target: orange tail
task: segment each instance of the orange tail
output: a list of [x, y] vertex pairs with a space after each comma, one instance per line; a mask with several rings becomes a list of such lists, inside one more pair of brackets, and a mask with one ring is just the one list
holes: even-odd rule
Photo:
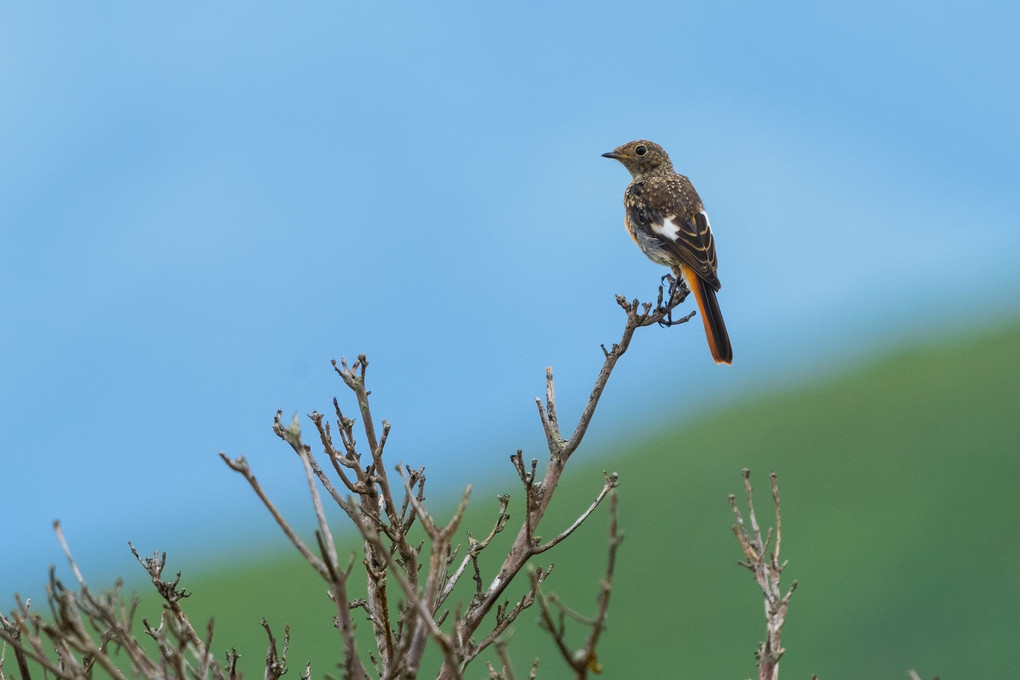
[[689, 287], [696, 300], [703, 323], [710, 351], [716, 363], [732, 364], [732, 348], [725, 324], [718, 303], [715, 291], [701, 280], [693, 270], [686, 266], [682, 266], [682, 272]]

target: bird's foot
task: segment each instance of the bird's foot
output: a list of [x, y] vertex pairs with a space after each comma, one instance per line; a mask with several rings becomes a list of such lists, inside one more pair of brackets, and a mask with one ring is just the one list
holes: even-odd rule
[[658, 322], [661, 327], [667, 327], [683, 323], [689, 320], [692, 315], [686, 315], [679, 319], [674, 320], [672, 316], [673, 309], [685, 300], [690, 291], [683, 280], [668, 273], [661, 276], [657, 302], [657, 311], [666, 313], [664, 318]]

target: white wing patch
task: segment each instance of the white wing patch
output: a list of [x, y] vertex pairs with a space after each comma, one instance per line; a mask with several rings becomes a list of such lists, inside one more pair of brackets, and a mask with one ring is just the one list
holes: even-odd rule
[[677, 241], [679, 237], [680, 228], [669, 219], [665, 218], [661, 224], [652, 224], [652, 231], [661, 237], [662, 237], [671, 241]]
[[699, 213], [704, 217], [705, 221], [705, 222], [709, 229], [711, 229], [708, 215], [706, 214], [708, 213], [703, 210]]

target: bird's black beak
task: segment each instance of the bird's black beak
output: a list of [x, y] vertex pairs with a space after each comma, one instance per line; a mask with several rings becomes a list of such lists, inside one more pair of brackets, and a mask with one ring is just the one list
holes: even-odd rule
[[619, 155], [614, 151], [613, 151], [601, 154], [604, 157], [612, 159], [619, 159]]

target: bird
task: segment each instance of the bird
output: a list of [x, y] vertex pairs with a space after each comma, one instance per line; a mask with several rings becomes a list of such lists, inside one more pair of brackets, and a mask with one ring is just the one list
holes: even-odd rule
[[677, 173], [666, 151], [659, 144], [646, 140], [636, 140], [622, 145], [602, 156], [617, 160], [631, 173], [632, 180], [624, 192], [625, 224], [628, 232], [644, 254], [655, 263], [669, 267], [678, 280], [683, 279], [694, 296], [702, 319], [710, 352], [715, 362], [721, 364], [732, 364], [732, 347], [716, 296], [721, 287], [717, 272], [718, 264], [714, 239], [707, 214], [701, 199], [688, 177]]

